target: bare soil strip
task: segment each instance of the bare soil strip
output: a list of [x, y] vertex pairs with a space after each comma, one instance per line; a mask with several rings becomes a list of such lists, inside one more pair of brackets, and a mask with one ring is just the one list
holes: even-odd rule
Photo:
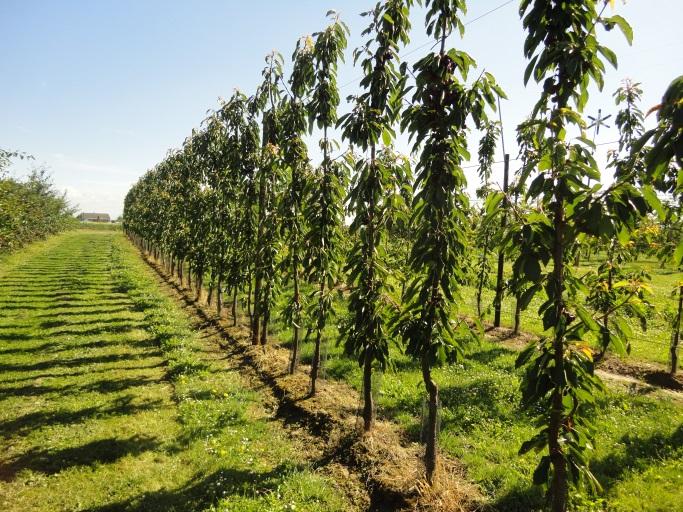
[[[289, 351], [273, 343], [263, 346], [252, 346], [248, 329], [242, 325], [232, 326], [232, 319], [219, 317], [200, 300], [194, 300], [195, 292], [186, 289], [166, 273], [162, 267], [151, 258], [141, 253], [142, 258], [157, 272], [161, 286], [179, 301], [191, 317], [198, 318], [194, 328], [200, 331], [207, 343], [217, 343], [224, 352], [226, 365], [240, 370], [264, 396], [268, 395], [278, 417], [293, 436], [304, 438], [311, 450], [322, 453], [319, 464], [325, 466], [339, 478], [347, 483], [346, 493], [351, 494], [356, 502], [367, 500], [367, 509], [371, 511], [398, 511], [402, 510], [441, 511], [478, 510], [484, 505], [484, 498], [475, 485], [467, 481], [464, 468], [460, 463], [442, 455], [439, 476], [433, 487], [425, 483], [421, 445], [409, 441], [398, 425], [391, 422], [378, 420], [373, 433], [362, 435], [357, 417], [358, 393], [345, 383], [327, 380], [321, 381], [317, 395], [309, 398], [308, 366], [303, 364], [293, 376], [287, 373]], [[367, 496], [363, 497], [358, 491], [359, 484], [366, 490]]]
[[[668, 396], [683, 400], [683, 374], [671, 375], [660, 365], [639, 361], [627, 361], [608, 354], [597, 366], [596, 372], [604, 380], [628, 384], [639, 389], [660, 392]], [[489, 340], [496, 341], [514, 350], [520, 350], [539, 337], [526, 333], [514, 334], [511, 328], [495, 328], [489, 325], [486, 331], [486, 335]]]

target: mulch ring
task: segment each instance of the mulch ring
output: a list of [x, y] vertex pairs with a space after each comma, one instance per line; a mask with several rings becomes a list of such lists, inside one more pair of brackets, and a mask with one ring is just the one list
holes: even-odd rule
[[404, 431], [394, 422], [377, 420], [372, 432], [364, 434], [358, 420], [358, 392], [346, 383], [319, 378], [316, 396], [310, 397], [309, 366], [301, 364], [293, 375], [288, 374], [289, 351], [270, 340], [266, 346], [252, 345], [249, 329], [243, 325], [233, 326], [232, 319], [216, 316], [214, 310], [194, 300], [194, 292], [182, 289], [153, 260], [144, 258], [175, 290], [186, 302], [191, 302], [197, 315], [205, 321], [212, 323], [222, 337], [219, 344], [229, 358], [238, 358], [240, 363], [255, 371], [261, 381], [271, 389], [278, 402], [277, 415], [287, 424], [303, 428], [324, 442], [324, 464], [336, 466], [335, 472], [352, 471], [366, 486], [370, 500], [370, 511], [416, 511], [423, 512], [472, 511], [484, 508], [485, 498], [475, 484], [468, 482], [463, 464], [440, 453], [438, 470], [432, 485], [427, 484], [422, 457], [425, 450], [422, 446], [407, 439]]

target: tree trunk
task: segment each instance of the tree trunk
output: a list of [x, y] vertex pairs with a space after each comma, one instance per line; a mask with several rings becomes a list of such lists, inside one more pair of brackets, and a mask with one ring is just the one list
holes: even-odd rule
[[300, 328], [295, 326], [293, 332], [293, 336], [291, 358], [289, 368], [289, 373], [294, 374], [298, 365], [299, 359], [299, 346]]
[[[323, 328], [321, 316], [323, 312], [319, 310], [319, 317], [317, 321], [315, 346], [310, 375], [311, 379], [310, 397], [315, 396], [316, 392], [316, 385], [318, 376], [321, 357], [321, 350], [322, 328]], [[321, 310], [325, 286], [324, 280], [321, 280], [319, 287], [320, 294], [319, 301], [319, 307]]]
[[268, 325], [270, 316], [270, 309], [265, 307], [262, 317], [262, 326], [260, 336], [260, 345], [265, 346], [267, 342]]
[[[604, 358], [609, 347], [609, 338], [608, 334], [609, 324], [609, 311], [610, 307], [608, 304], [602, 318], [603, 338], [601, 341], [602, 346], [600, 351], [595, 358], [596, 363], [600, 361]], [[609, 266], [608, 273], [607, 292], [610, 293], [613, 288], [613, 248], [610, 244], [607, 257]]]
[[422, 357], [421, 363], [423, 380], [425, 384], [428, 395], [428, 415], [426, 429], [424, 433], [425, 451], [425, 465], [427, 480], [430, 485], [433, 483], [437, 459], [437, 429], [438, 407], [438, 388], [431, 376], [431, 370], [427, 354], [425, 353]]
[[239, 286], [235, 285], [233, 291], [232, 308], [233, 326], [237, 326], [237, 303], [238, 287]]
[[200, 266], [197, 271], [195, 278], [196, 292], [196, 296], [195, 300], [198, 302], [201, 298], [202, 289], [203, 285], [203, 268]]
[[207, 305], [211, 305], [212, 303], [214, 290], [216, 275], [214, 268], [213, 270], [212, 268], [211, 273], [210, 281], [209, 285], [207, 297]]
[[220, 272], [217, 279], [216, 296], [216, 310], [217, 316], [221, 317], [222, 311], [222, 276]]
[[253, 321], [253, 314], [251, 304], [252, 304], [251, 300], [252, 292], [252, 283], [251, 274], [249, 274], [248, 279], [247, 303], [247, 310], [249, 318], [250, 323], [250, 327]]
[[683, 285], [679, 289], [679, 295], [677, 315], [674, 323], [674, 327], [671, 346], [670, 348], [671, 366], [671, 374], [672, 376], [676, 375], [678, 366], [678, 350], [680, 338], [681, 320], [683, 309]]
[[487, 232], [485, 237], [482, 258], [482, 267], [480, 271], [477, 288], [476, 302], [477, 310], [477, 316], [481, 319], [482, 315], [481, 306], [484, 283], [486, 272], [489, 240], [489, 233]]
[[297, 248], [293, 248], [295, 254], [293, 257], [293, 277], [294, 295], [293, 299], [294, 303], [294, 317], [293, 336], [291, 357], [289, 369], [289, 374], [294, 374], [298, 364], [299, 356], [300, 317], [300, 294], [299, 285]]
[[366, 349], [364, 361], [363, 374], [363, 385], [364, 407], [363, 411], [364, 431], [369, 432], [374, 427], [374, 406], [372, 392], [372, 363], [373, 359], [370, 350]]
[[317, 330], [316, 337], [314, 352], [312, 363], [310, 376], [311, 378], [310, 396], [312, 397], [316, 395], [316, 387], [321, 357], [321, 343], [322, 331], [319, 327]]
[[521, 308], [520, 299], [519, 295], [516, 295], [515, 306], [514, 319], [514, 323], [513, 334], [518, 335], [521, 321]]
[[254, 303], [254, 313], [252, 323], [252, 344], [256, 346], [259, 342], [259, 334], [261, 310], [262, 276], [262, 259], [263, 249], [262, 245], [264, 237], [264, 230], [266, 199], [266, 192], [267, 182], [265, 173], [261, 171], [261, 176], [259, 182], [258, 215], [257, 237], [256, 242]]
[[564, 388], [564, 337], [565, 333], [562, 320], [565, 315], [565, 307], [563, 295], [564, 287], [564, 253], [565, 247], [564, 236], [565, 224], [563, 198], [560, 193], [556, 192], [555, 202], [553, 257], [553, 278], [555, 282], [555, 290], [554, 305], [556, 318], [555, 335], [553, 343], [554, 373], [553, 377], [554, 385], [551, 395], [551, 410], [548, 428], [548, 444], [550, 460], [553, 466], [553, 476], [550, 489], [553, 512], [566, 512], [568, 495], [567, 467], [564, 453], [560, 438], [563, 425], [563, 405], [562, 401]]
[[256, 346], [259, 342], [260, 324], [260, 305], [261, 285], [261, 281], [257, 276], [254, 291], [254, 303], [252, 321], [251, 325], [252, 329], [252, 344]]

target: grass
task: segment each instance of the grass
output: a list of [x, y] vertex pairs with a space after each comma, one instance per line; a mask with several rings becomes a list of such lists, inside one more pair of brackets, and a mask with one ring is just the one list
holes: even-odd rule
[[[266, 404], [234, 370], [228, 370], [196, 335], [182, 311], [160, 291], [153, 276], [118, 230], [76, 230], [38, 243], [0, 262], [0, 416], [0, 508], [9, 511], [71, 510], [106, 511], [210, 510], [214, 512], [272, 510], [334, 511], [350, 509], [333, 481], [312, 469], [304, 449], [271, 420]], [[492, 342], [471, 347], [465, 361], [435, 370], [442, 397], [440, 444], [443, 450], [464, 462], [470, 479], [477, 483], [497, 510], [537, 510], [543, 507], [542, 491], [530, 484], [536, 456], [517, 457], [518, 446], [534, 432], [533, 418], [519, 407], [519, 372], [514, 369], [515, 352]], [[572, 494], [574, 510], [657, 511], [678, 510], [683, 496], [683, 408], [679, 402], [623, 387], [611, 389], [594, 414], [598, 430], [591, 466], [605, 490], [599, 495]], [[419, 438], [424, 392], [418, 367], [395, 349], [395, 368], [382, 376], [378, 394], [379, 413], [400, 423], [414, 441]], [[356, 362], [345, 358], [335, 344], [338, 334], [334, 321], [325, 331], [327, 342], [326, 377], [345, 380], [360, 390], [360, 375]], [[287, 345], [291, 333], [281, 322], [274, 322], [271, 333]], [[310, 361], [312, 342], [303, 346], [303, 362]], [[343, 315], [345, 302], [339, 297], [335, 305]]]
[[302, 450], [271, 417], [260, 397], [248, 387], [238, 372], [224, 369], [224, 363], [196, 336], [183, 312], [159, 290], [153, 276], [118, 230], [87, 230], [70, 231], [6, 257], [0, 265], [0, 436], [0, 508], [4, 511], [220, 511], [349, 510], [349, 505], [331, 480], [313, 470]]
[[[626, 271], [644, 270], [650, 275], [652, 292], [648, 299], [652, 306], [651, 313], [648, 319], [647, 331], [642, 330], [639, 321], [633, 319], [630, 323], [635, 335], [631, 341], [632, 351], [624, 358], [657, 363], [664, 365], [669, 364], [669, 347], [671, 335], [671, 329], [665, 315], [665, 311], [674, 309], [676, 302], [671, 294], [675, 287], [683, 278], [683, 273], [668, 267], [661, 268], [660, 263], [654, 259], [641, 257], [638, 261], [623, 265]], [[541, 335], [543, 330], [541, 319], [536, 313], [546, 296], [540, 294], [532, 300], [527, 310], [522, 312], [521, 321], [521, 330], [527, 332]], [[467, 286], [462, 291], [462, 313], [476, 317], [476, 288]], [[514, 327], [514, 298], [505, 297], [502, 304], [501, 324], [505, 327]], [[494, 289], [485, 289], [483, 295], [483, 307], [489, 307], [483, 318], [493, 323], [493, 309]], [[594, 256], [590, 261], [583, 260], [582, 264], [574, 269], [579, 276], [595, 270], [599, 263], [598, 258]], [[508, 265], [505, 270], [509, 274], [512, 268]]]
[[[493, 342], [485, 342], [470, 347], [466, 359], [459, 363], [440, 367], [433, 373], [441, 391], [441, 413], [440, 442], [443, 450], [465, 463], [469, 477], [480, 486], [494, 508], [503, 511], [542, 510], [544, 503], [542, 489], [531, 485], [531, 476], [538, 460], [535, 454], [520, 457], [516, 454], [521, 444], [535, 432], [534, 418], [519, 406], [519, 387], [521, 372], [513, 368], [517, 352]], [[679, 510], [683, 499], [683, 402], [620, 386], [611, 388], [594, 413], [597, 432], [591, 466], [604, 490], [597, 495], [575, 492], [572, 497], [573, 510], [648, 511]], [[381, 376], [378, 395], [378, 414], [396, 421], [403, 426], [413, 440], [419, 441], [425, 394], [419, 367], [396, 347], [392, 351], [395, 367]], [[323, 373], [330, 378], [348, 381], [358, 392], [360, 404], [361, 375], [356, 361], [345, 357], [337, 343], [339, 336], [334, 319], [325, 330], [327, 360]], [[291, 342], [291, 331], [278, 319], [271, 327], [272, 334], [286, 346]], [[311, 362], [313, 344], [309, 343], [302, 346], [302, 362]], [[344, 299], [337, 298], [334, 305], [341, 316], [345, 313]], [[278, 311], [282, 309], [287, 297], [279, 297]]]

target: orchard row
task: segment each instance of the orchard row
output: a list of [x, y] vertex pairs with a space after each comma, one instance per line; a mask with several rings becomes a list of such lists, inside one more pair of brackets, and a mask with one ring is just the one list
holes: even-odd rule
[[[625, 316], [644, 317], [645, 280], [621, 270], [624, 249], [647, 215], [678, 215], [681, 195], [681, 78], [673, 82], [658, 110], [658, 127], [644, 134], [637, 84], [626, 84], [615, 96], [622, 109], [616, 120], [621, 132], [619, 149], [610, 155], [613, 184], [603, 187], [582, 114], [591, 84], [602, 86], [606, 63], [616, 67], [616, 55], [597, 40], [601, 30], [619, 28], [630, 42], [632, 29], [621, 16], [604, 16], [609, 0], [521, 1], [520, 13], [527, 36], [523, 51], [529, 62], [523, 79], [543, 83], [542, 91], [527, 121], [517, 128], [523, 164], [509, 191], [495, 190], [488, 185], [499, 126], [492, 119], [498, 99], [505, 95], [489, 72], [475, 73], [471, 55], [446, 45], [453, 32], [463, 34], [464, 0], [426, 0], [426, 34], [434, 40], [433, 49], [413, 64], [401, 61], [400, 51], [409, 41], [411, 0], [386, 0], [364, 14], [368, 20], [364, 44], [352, 54], [363, 75], [349, 113], [339, 117], [338, 66], [346, 51], [348, 28], [333, 11], [327, 28], [297, 41], [288, 78], [284, 77], [284, 59], [277, 53], [268, 55], [261, 85], [251, 97], [236, 91], [175, 151], [142, 178], [125, 197], [124, 226], [127, 233], [181, 276], [186, 263], [199, 293], [208, 276], [209, 299], [222, 309], [224, 291], [233, 297], [233, 317], [238, 293], [246, 293], [253, 344], [264, 344], [277, 293], [288, 294], [285, 316], [294, 334], [289, 371], [296, 371], [303, 328], [312, 330], [315, 346], [310, 375], [310, 393], [315, 396], [325, 327], [331, 318], [334, 293], [347, 292], [348, 319], [341, 333], [346, 354], [355, 357], [363, 370], [364, 428], [372, 431], [374, 419], [372, 388], [373, 369], [388, 365], [390, 340], [398, 340], [421, 366], [428, 404], [425, 463], [429, 482], [436, 471], [439, 388], [432, 375], [434, 365], [464, 357], [467, 340], [479, 336], [477, 326], [459, 314], [460, 289], [469, 279], [473, 259], [479, 291], [486, 280], [491, 253], [502, 252], [513, 260], [513, 278], [506, 288], [523, 310], [535, 296], [544, 298], [538, 312], [548, 333], [521, 353], [517, 364], [525, 367], [521, 401], [538, 414], [539, 431], [519, 449], [541, 453], [533, 482], [548, 486], [553, 511], [566, 511], [569, 486], [594, 483], [585, 458], [594, 432], [588, 411], [604, 388], [594, 372], [594, 360], [609, 348], [626, 351], [630, 332]], [[463, 166], [468, 159], [467, 136], [472, 128], [484, 131], [479, 150], [482, 208], [470, 205]], [[579, 279], [572, 263], [588, 241], [605, 247], [606, 260], [592, 280]], [[397, 129], [409, 135], [416, 164], [392, 150]], [[315, 126], [320, 134], [321, 161], [313, 166], [305, 139]], [[679, 239], [661, 253], [680, 264], [683, 248]], [[329, 132], [338, 127], [349, 148], [339, 154]], [[673, 206], [659, 200], [662, 193], [674, 198]]]

